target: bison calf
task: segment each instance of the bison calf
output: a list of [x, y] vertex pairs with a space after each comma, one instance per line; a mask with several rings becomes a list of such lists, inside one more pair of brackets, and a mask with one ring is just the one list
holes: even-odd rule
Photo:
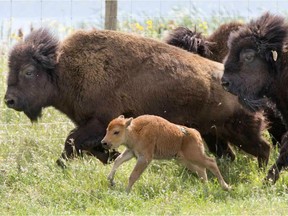
[[207, 181], [206, 167], [217, 177], [219, 182], [224, 190], [229, 190], [229, 187], [223, 178], [214, 159], [210, 158], [205, 154], [204, 147], [200, 134], [197, 130], [174, 124], [160, 117], [151, 115], [143, 115], [134, 119], [132, 118], [125, 119], [123, 114], [109, 123], [106, 134], [101, 143], [109, 148], [116, 149], [123, 143], [127, 148], [115, 161], [114, 165], [108, 177], [112, 185], [114, 184], [113, 180], [117, 168], [123, 163], [135, 157], [137, 158], [137, 162], [130, 176], [127, 192], [129, 192], [134, 184], [152, 160], [153, 159], [170, 159], [174, 158], [178, 160], [189, 169], [196, 172], [201, 179]]

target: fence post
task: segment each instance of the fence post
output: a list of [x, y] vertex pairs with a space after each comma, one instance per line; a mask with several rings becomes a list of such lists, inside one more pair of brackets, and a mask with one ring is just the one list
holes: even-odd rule
[[105, 29], [114, 30], [116, 30], [117, 26], [117, 0], [105, 0]]

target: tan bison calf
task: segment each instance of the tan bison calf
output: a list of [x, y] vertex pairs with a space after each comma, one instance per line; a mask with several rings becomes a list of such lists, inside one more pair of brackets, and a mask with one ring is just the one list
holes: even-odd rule
[[224, 190], [229, 190], [230, 188], [224, 180], [214, 159], [210, 158], [205, 154], [203, 142], [199, 132], [197, 130], [174, 124], [160, 117], [152, 115], [143, 115], [136, 118], [126, 118], [122, 115], [109, 123], [106, 134], [101, 142], [109, 148], [116, 149], [122, 144], [128, 148], [119, 156], [118, 156], [108, 177], [112, 186], [114, 183], [114, 176], [117, 169], [121, 164], [135, 157], [137, 158], [137, 162], [130, 176], [128, 186], [126, 191], [129, 192], [134, 184], [152, 160], [153, 159], [170, 159], [174, 158], [178, 160], [190, 170], [196, 172], [198, 176], [206, 182], [207, 180], [206, 168], [212, 172], [217, 177], [219, 182]]

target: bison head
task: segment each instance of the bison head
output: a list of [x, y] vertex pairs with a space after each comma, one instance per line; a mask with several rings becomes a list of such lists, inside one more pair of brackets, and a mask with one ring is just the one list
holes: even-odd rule
[[239, 96], [239, 100], [251, 110], [254, 111], [262, 108], [267, 101], [267, 97], [271, 96], [274, 82], [278, 75], [281, 65], [281, 56], [287, 39], [288, 27], [283, 17], [266, 13], [259, 18], [260, 19], [253, 20], [248, 24], [242, 27], [236, 32], [231, 33], [228, 42], [229, 52], [224, 62], [225, 66], [224, 74], [222, 78], [222, 84], [227, 91]]
[[202, 56], [207, 57], [211, 55], [210, 47], [213, 43], [209, 42], [204, 36], [202, 36], [201, 32], [196, 32], [196, 27], [194, 31], [184, 27], [178, 27], [172, 31], [164, 41], [168, 44], [178, 47], [193, 53], [196, 53]]
[[37, 118], [41, 116], [41, 112], [42, 108], [51, 105], [53, 97], [56, 93], [55, 85], [53, 84], [56, 78], [55, 71], [57, 63], [57, 52], [59, 43], [58, 40], [51, 35], [47, 29], [40, 29], [33, 32], [25, 38], [25, 40], [18, 43], [12, 49], [9, 56], [9, 70], [7, 90], [5, 97], [5, 102], [7, 106], [18, 111], [22, 111], [33, 121], [37, 120]]

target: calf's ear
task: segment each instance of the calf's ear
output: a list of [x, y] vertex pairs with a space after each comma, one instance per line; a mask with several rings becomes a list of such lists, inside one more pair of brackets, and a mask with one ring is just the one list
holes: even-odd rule
[[125, 124], [126, 129], [131, 123], [133, 119], [133, 117], [132, 117], [128, 119], [127, 119], [125, 123]]
[[123, 116], [125, 115], [121, 115], [117, 118], [122, 119], [126, 118]]

